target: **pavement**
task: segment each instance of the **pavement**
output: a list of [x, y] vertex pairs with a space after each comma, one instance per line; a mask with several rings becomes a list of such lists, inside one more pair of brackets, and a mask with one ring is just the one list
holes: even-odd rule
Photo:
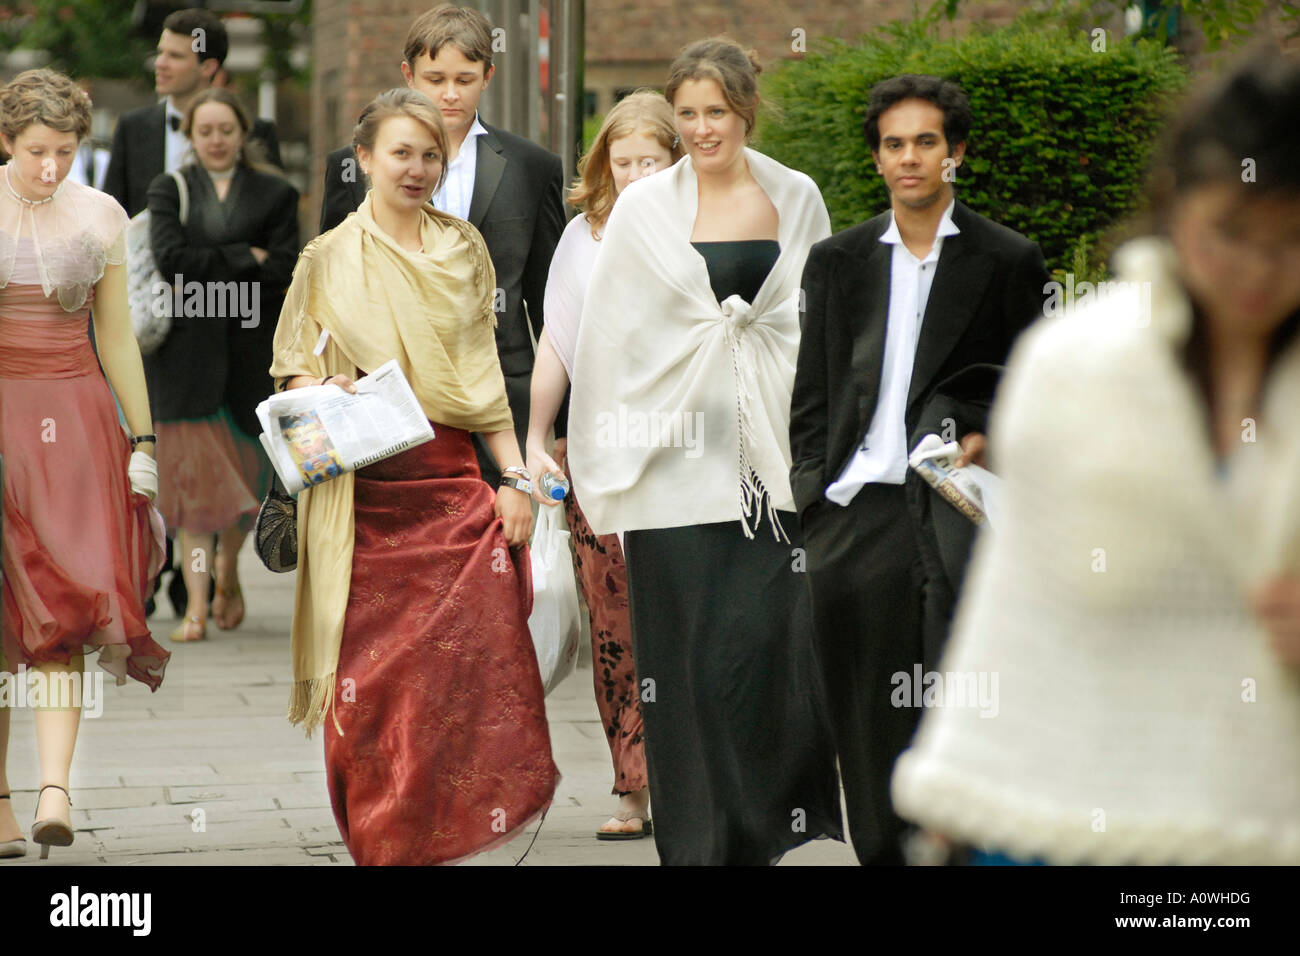
[[[207, 641], [173, 645], [167, 637], [178, 621], [165, 616], [171, 606], [160, 593], [160, 611], [151, 621], [156, 639], [173, 652], [163, 685], [155, 694], [133, 681], [120, 688], [105, 679], [102, 715], [83, 717], [71, 774], [75, 843], [69, 848], [54, 848], [44, 865], [33, 843], [24, 859], [0, 861], [0, 866], [51, 865], [353, 865], [334, 824], [326, 787], [321, 733], [309, 739], [284, 718], [292, 680], [288, 636], [295, 574], [274, 575], [261, 567], [248, 542], [239, 562], [248, 613], [240, 629], [223, 633], [210, 621]], [[552, 807], [522, 865], [658, 865], [653, 840], [598, 842], [593, 833], [615, 810], [610, 758], [595, 702], [589, 653], [580, 655], [581, 665], [546, 699], [554, 757], [563, 777]], [[13, 713], [8, 767], [16, 817], [29, 828], [35, 809], [39, 777], [31, 712], [20, 708]], [[848, 845], [820, 839], [788, 853], [781, 865], [856, 865]], [[534, 824], [512, 842], [461, 865], [510, 866], [523, 855], [538, 828]]]

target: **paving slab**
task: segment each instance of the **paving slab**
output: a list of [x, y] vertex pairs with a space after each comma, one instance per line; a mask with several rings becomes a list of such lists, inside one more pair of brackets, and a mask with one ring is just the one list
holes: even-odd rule
[[[239, 629], [225, 633], [209, 623], [208, 640], [188, 645], [171, 644], [166, 637], [176, 625], [165, 597], [151, 625], [156, 639], [174, 652], [162, 688], [154, 695], [137, 683], [118, 688], [106, 679], [101, 716], [83, 721], [72, 770], [74, 846], [54, 849], [44, 865], [173, 866], [352, 866], [340, 839], [329, 804], [321, 734], [310, 739], [284, 719], [292, 678], [288, 636], [295, 576], [267, 573], [247, 545], [240, 560], [248, 617]], [[588, 654], [546, 701], [554, 755], [563, 777], [554, 804], [539, 832], [535, 823], [509, 844], [469, 860], [467, 866], [510, 866], [525, 855], [525, 866], [646, 866], [659, 864], [653, 840], [601, 842], [593, 834], [615, 809], [609, 752], [595, 702]], [[16, 815], [25, 822], [34, 815], [39, 777], [30, 711], [16, 710], [13, 716], [8, 767]], [[854, 865], [852, 849], [841, 843], [816, 840], [785, 855], [782, 865]], [[26, 858], [1, 862], [2, 867], [38, 865], [38, 852], [31, 845]], [[203, 831], [195, 832], [194, 810], [203, 810]]]

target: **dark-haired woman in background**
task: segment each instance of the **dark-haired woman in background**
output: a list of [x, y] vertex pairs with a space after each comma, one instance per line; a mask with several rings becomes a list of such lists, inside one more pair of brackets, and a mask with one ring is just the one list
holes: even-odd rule
[[269, 464], [257, 439], [256, 404], [270, 394], [271, 339], [298, 251], [297, 191], [271, 167], [257, 165], [245, 142], [252, 124], [237, 98], [227, 90], [214, 87], [197, 95], [181, 125], [192, 145], [195, 161], [178, 170], [187, 185], [189, 206], [185, 224], [179, 221], [179, 187], [171, 174], [162, 174], [150, 185], [151, 240], [155, 260], [166, 281], [176, 281], [184, 314], [177, 314], [165, 342], [144, 360], [153, 410], [160, 436], [158, 508], [176, 537], [179, 564], [188, 590], [188, 606], [172, 640], [195, 641], [205, 637], [210, 574], [216, 577], [212, 619], [223, 629], [237, 628], [245, 613], [237, 572], [237, 555], [270, 479]]
[[[1278, 118], [1300, 116], [1300, 62], [1264, 51], [1189, 102], [1170, 130], [1153, 180], [1151, 232], [1116, 251], [1116, 275], [1129, 289], [1064, 318], [1043, 320], [1026, 333], [1012, 356], [990, 428], [991, 466], [1006, 480], [1000, 525], [979, 541], [942, 669], [947, 675], [997, 674], [996, 720], [979, 707], [929, 710], [913, 746], [897, 763], [892, 790], [900, 814], [977, 849], [980, 862], [1195, 864], [1300, 864], [1300, 431], [1300, 174], [1300, 126]], [[1242, 179], [1247, 156], [1255, 175]]]

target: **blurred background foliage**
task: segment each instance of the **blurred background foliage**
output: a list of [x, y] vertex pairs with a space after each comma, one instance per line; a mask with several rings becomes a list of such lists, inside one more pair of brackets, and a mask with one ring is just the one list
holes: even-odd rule
[[[139, 4], [123, 0], [6, 0], [0, 3], [0, 55], [19, 49], [45, 52], [49, 58], [47, 65], [76, 77], [128, 80], [152, 89], [153, 81], [146, 65], [159, 40], [155, 31], [143, 32], [134, 18]], [[310, 70], [295, 71], [290, 64], [290, 53], [294, 42], [293, 31], [310, 27], [311, 0], [306, 0], [297, 14], [250, 14], [263, 23], [264, 68], [270, 68], [278, 78], [292, 78], [304, 84], [309, 80]], [[176, 3], [177, 8], [194, 4]]]
[[[1173, 35], [1181, 18], [1186, 18], [1205, 35], [1208, 49], [1212, 51], [1241, 44], [1251, 36], [1254, 25], [1270, 11], [1275, 11], [1290, 37], [1300, 36], [1300, 4], [1294, 0], [1056, 0], [1049, 14], [1077, 28], [1096, 23], [1101, 19], [1116, 12], [1123, 13], [1136, 6], [1142, 17], [1141, 35], [1162, 40]], [[927, 15], [952, 20], [962, 9], [974, 6], [980, 0], [936, 0]]]
[[1006, 28], [977, 30], [956, 39], [942, 40], [935, 35], [936, 12], [924, 19], [891, 25], [857, 42], [828, 41], [799, 61], [786, 61], [764, 77], [763, 96], [774, 107], [759, 125], [755, 146], [785, 164], [809, 174], [820, 187], [836, 231], [886, 211], [890, 200], [861, 132], [868, 91], [876, 82], [901, 73], [930, 73], [959, 82], [970, 98], [974, 121], [955, 183], [960, 200], [972, 209], [1039, 242], [1051, 271], [1073, 271], [1079, 280], [1102, 276], [1112, 228], [1138, 210], [1151, 151], [1174, 99], [1187, 83], [1187, 75], [1175, 52], [1156, 40], [1108, 36], [1104, 53], [1090, 34], [1039, 16], [1025, 16]]

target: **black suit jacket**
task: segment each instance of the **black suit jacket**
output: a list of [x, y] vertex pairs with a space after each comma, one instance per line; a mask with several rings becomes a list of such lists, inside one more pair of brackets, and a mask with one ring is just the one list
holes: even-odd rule
[[[166, 150], [165, 143], [166, 105], [160, 102], [155, 105], [128, 112], [119, 119], [112, 143], [110, 161], [105, 176], [103, 191], [115, 197], [131, 217], [146, 208], [149, 188], [157, 176], [164, 172]], [[256, 119], [249, 138], [260, 142], [270, 163], [281, 167], [278, 139], [274, 125], [264, 119]]]
[[[260, 431], [254, 407], [274, 391], [269, 371], [272, 359], [272, 342], [282, 304], [301, 246], [298, 240], [298, 191], [280, 176], [238, 166], [225, 201], [219, 200], [209, 175], [191, 163], [178, 171], [188, 185], [189, 207], [185, 224], [179, 222], [179, 194], [173, 177], [159, 174], [148, 192], [151, 246], [160, 274], [170, 281], [183, 275], [182, 296], [193, 282], [204, 283], [203, 305], [173, 318], [172, 328], [157, 351], [143, 358], [154, 420], [167, 421], [205, 418], [227, 405], [240, 428], [253, 437]], [[257, 324], [251, 314], [253, 283], [257, 283]], [[260, 264], [250, 250], [254, 247], [266, 249], [268, 257]], [[227, 297], [231, 291], [241, 295], [237, 305]]]
[[[504, 309], [498, 315], [496, 342], [521, 451], [526, 441], [531, 373], [534, 360], [534, 338], [539, 338], [544, 324], [543, 299], [550, 263], [565, 224], [562, 196], [563, 170], [559, 157], [525, 139], [483, 123], [487, 134], [477, 138], [476, 171], [468, 221], [481, 232], [495, 268], [498, 288], [504, 295]], [[328, 157], [320, 227], [323, 232], [336, 226], [361, 204], [368, 187], [357, 166], [344, 164], [355, 155], [351, 146], [333, 151]], [[563, 408], [556, 424], [557, 435], [562, 434], [565, 417]]]
[[[799, 513], [823, 500], [826, 488], [837, 478], [858, 448], [874, 416], [882, 374], [890, 289], [892, 246], [879, 242], [891, 219], [888, 212], [813, 245], [802, 276], [805, 305], [791, 408], [792, 489]], [[960, 234], [945, 237], [922, 323], [905, 412], [906, 434], [911, 436], [936, 385], [968, 366], [983, 363], [1002, 366], [1017, 335], [1041, 313], [1044, 285], [1049, 281], [1042, 253], [1034, 242], [975, 213], [958, 201], [951, 216]], [[971, 414], [956, 422], [956, 437], [985, 428], [983, 417]], [[991, 383], [983, 407], [992, 402]], [[979, 401], [967, 401], [966, 408], [979, 408]]]

